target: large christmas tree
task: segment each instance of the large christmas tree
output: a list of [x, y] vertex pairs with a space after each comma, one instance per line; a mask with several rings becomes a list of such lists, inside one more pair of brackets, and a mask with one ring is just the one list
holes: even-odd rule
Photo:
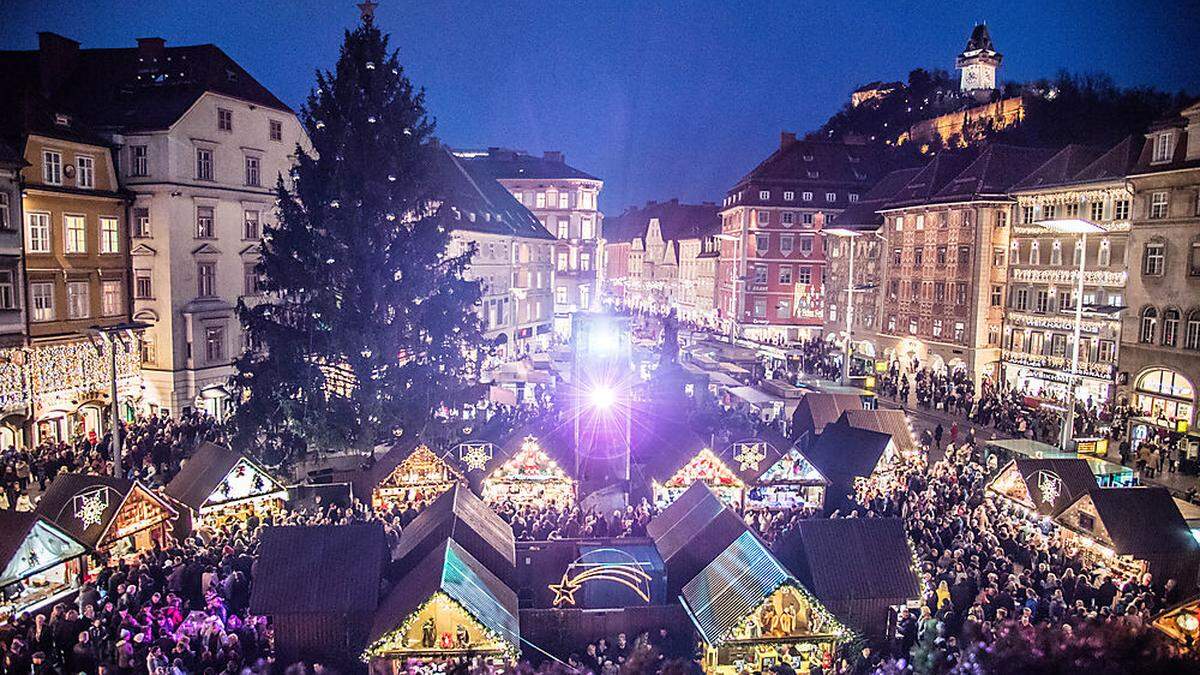
[[444, 202], [436, 175], [434, 124], [426, 115], [423, 91], [415, 90], [368, 11], [360, 25], [346, 36], [334, 72], [317, 72], [317, 83], [300, 115], [313, 148], [297, 148], [297, 162], [288, 181], [278, 181], [278, 223], [265, 228], [259, 271], [266, 300], [238, 308], [253, 347], [237, 361], [238, 429], [246, 440], [283, 435], [305, 438], [309, 446], [368, 450], [398, 434], [419, 433], [437, 407], [461, 394], [483, 337], [475, 308], [481, 295], [478, 283], [462, 277], [474, 249], [453, 245], [441, 213]]

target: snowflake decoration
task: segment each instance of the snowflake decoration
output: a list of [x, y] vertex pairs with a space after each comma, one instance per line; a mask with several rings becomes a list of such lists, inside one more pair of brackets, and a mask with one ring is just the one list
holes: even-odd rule
[[741, 443], [735, 444], [735, 451], [734, 460], [740, 464], [740, 471], [757, 470], [761, 461], [766, 458], [765, 448], [763, 443], [755, 442], [749, 443]]
[[77, 495], [74, 499], [75, 516], [84, 524], [85, 528], [102, 523], [104, 511], [109, 507], [107, 489], [101, 488], [85, 494]]
[[1043, 502], [1051, 505], [1055, 503], [1061, 494], [1062, 488], [1061, 480], [1056, 474], [1042, 471], [1038, 473], [1037, 485], [1042, 497]]
[[490, 444], [484, 443], [471, 443], [469, 444], [463, 444], [460, 448], [460, 459], [468, 470], [474, 470], [483, 471], [488, 463], [492, 458], [492, 454], [490, 450]]

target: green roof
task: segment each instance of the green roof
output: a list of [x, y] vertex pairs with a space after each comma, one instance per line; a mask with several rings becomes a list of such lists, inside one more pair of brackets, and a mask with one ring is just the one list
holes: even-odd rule
[[785, 583], [799, 584], [769, 552], [758, 538], [749, 531], [740, 536], [694, 578], [685, 584], [682, 590], [682, 601], [706, 643], [713, 645], [722, 643], [738, 624], [758, 608], [767, 597]]

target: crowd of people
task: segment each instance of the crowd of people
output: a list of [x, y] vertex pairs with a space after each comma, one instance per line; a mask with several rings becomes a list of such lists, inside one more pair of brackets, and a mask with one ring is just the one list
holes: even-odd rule
[[988, 471], [970, 444], [950, 448], [945, 459], [931, 465], [921, 461], [898, 468], [893, 474], [868, 481], [857, 494], [861, 510], [850, 513], [851, 517], [901, 517], [919, 562], [924, 591], [923, 603], [917, 612], [902, 611], [891, 650], [894, 657], [920, 672], [946, 672], [971, 651], [992, 644], [1002, 630], [1029, 630], [1041, 624], [1068, 631], [1095, 624], [1118, 624], [1130, 630], [1144, 630], [1153, 614], [1180, 598], [1181, 592], [1173, 580], [1133, 577], [1091, 562], [1054, 534], [1055, 525], [1030, 516], [1009, 503], [984, 494]]
[[657, 511], [644, 499], [638, 505], [630, 504], [607, 515], [595, 507], [584, 509], [577, 504], [565, 508], [554, 506], [536, 506], [530, 503], [518, 505], [511, 501], [506, 501], [492, 504], [493, 508], [512, 528], [517, 541], [538, 541], [558, 539], [636, 537], [647, 537], [646, 527]]

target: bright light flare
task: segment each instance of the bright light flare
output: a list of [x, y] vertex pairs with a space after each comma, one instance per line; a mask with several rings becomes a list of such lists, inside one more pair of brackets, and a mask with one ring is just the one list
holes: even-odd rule
[[604, 385], [594, 385], [589, 392], [588, 398], [592, 406], [599, 410], [609, 410], [615, 405], [617, 398], [616, 392], [610, 386]]

